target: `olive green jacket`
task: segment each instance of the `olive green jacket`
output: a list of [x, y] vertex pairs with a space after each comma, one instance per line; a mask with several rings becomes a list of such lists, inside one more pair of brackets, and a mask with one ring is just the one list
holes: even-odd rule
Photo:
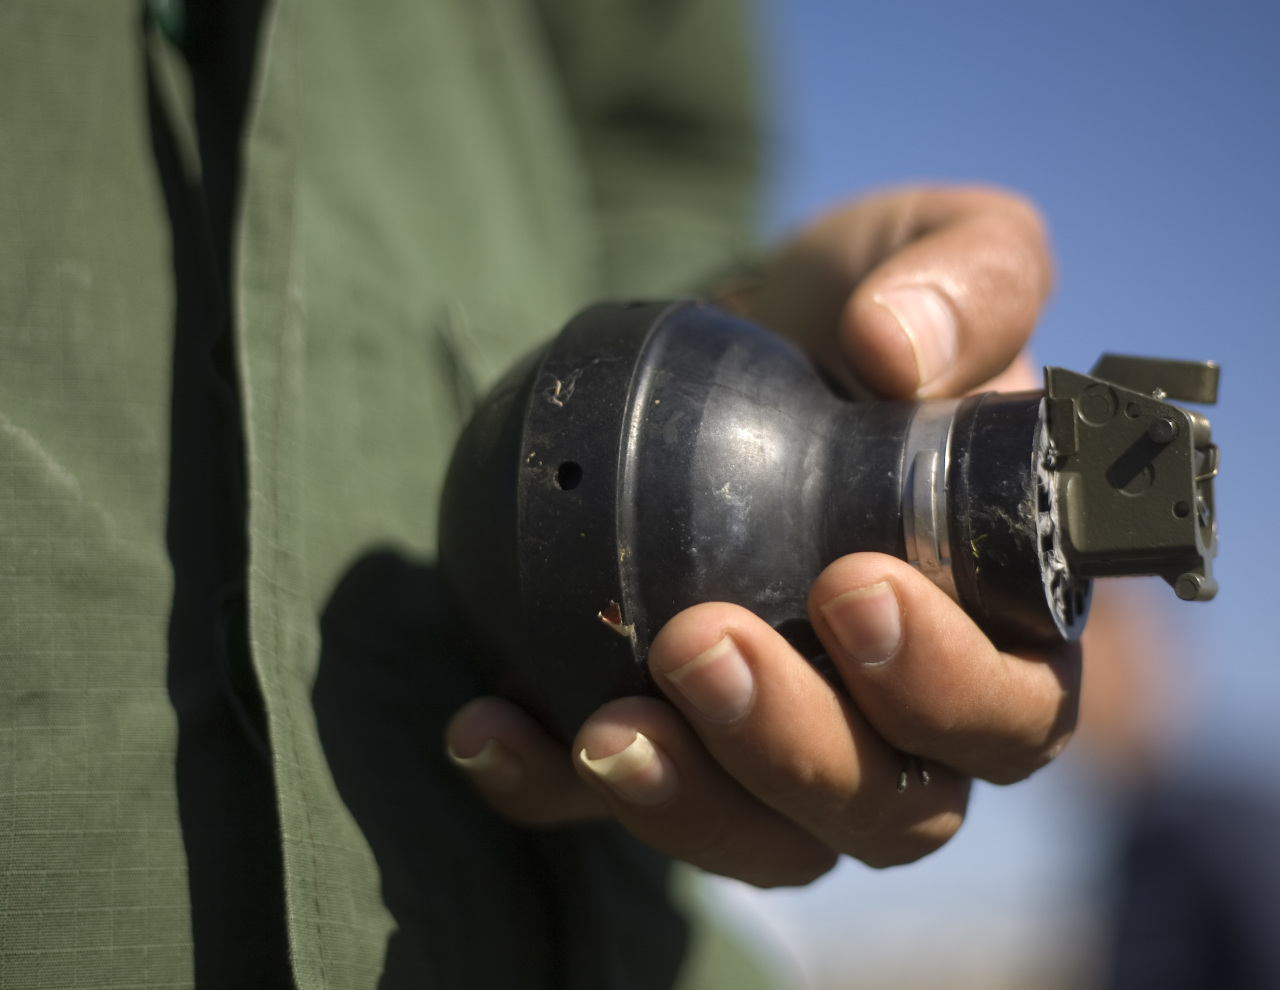
[[[264, 15], [246, 133], [232, 295], [246, 446], [249, 547], [248, 617], [253, 675], [263, 700], [277, 800], [292, 968], [299, 988], [377, 986], [396, 929], [371, 841], [340, 794], [312, 704], [321, 649], [320, 615], [351, 568], [377, 551], [429, 569], [436, 541], [436, 501], [451, 444], [475, 398], [513, 359], [594, 297], [677, 292], [728, 266], [747, 244], [758, 138], [742, 16], [733, 0], [386, 0], [277, 0]], [[138, 3], [127, 0], [17, 0], [0, 5], [0, 987], [185, 987], [194, 981], [190, 893], [175, 781], [177, 722], [166, 684], [171, 572], [165, 541], [174, 296], [169, 226], [148, 130], [145, 71], [152, 64], [172, 130], [196, 169], [181, 55], [146, 29]], [[423, 763], [438, 759], [435, 727], [423, 742]], [[459, 972], [442, 985], [481, 985]]]

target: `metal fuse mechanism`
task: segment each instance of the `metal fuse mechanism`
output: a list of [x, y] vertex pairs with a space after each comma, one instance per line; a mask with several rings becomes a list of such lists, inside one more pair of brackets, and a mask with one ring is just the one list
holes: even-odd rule
[[[1217, 592], [1211, 569], [1217, 543], [1212, 482], [1218, 468], [1218, 452], [1205, 416], [1169, 403], [1170, 397], [1207, 404], [1216, 402], [1218, 370], [1215, 364], [1105, 355], [1088, 375], [1046, 367], [1044, 393], [977, 396], [963, 400], [922, 402], [917, 406], [907, 433], [901, 507], [907, 559], [962, 604], [993, 636], [1011, 641], [1078, 637], [1087, 616], [1092, 577], [1155, 574], [1165, 579], [1184, 600], [1209, 600]], [[1023, 591], [1039, 579], [1045, 594], [1043, 609], [1028, 601]]]
[[1161, 360], [1105, 354], [1087, 377], [1061, 368], [1046, 368], [1045, 387], [1050, 466], [1056, 476], [1065, 554], [1072, 572], [1082, 577], [1157, 573], [1173, 586], [1180, 599], [1206, 601], [1218, 590], [1210, 567], [1218, 545], [1212, 483], [1218, 472], [1219, 450], [1212, 440], [1208, 418], [1167, 402], [1170, 398], [1207, 404], [1216, 403], [1219, 371], [1214, 363]]
[[774, 334], [703, 302], [603, 304], [576, 316], [552, 343], [517, 366], [481, 405], [454, 452], [441, 509], [440, 566], [494, 688], [520, 702], [566, 738], [601, 702], [654, 689], [644, 665], [653, 636], [678, 611], [702, 601], [734, 601], [766, 619], [821, 670], [828, 663], [806, 615], [809, 585], [829, 562], [854, 551], [878, 551], [909, 560], [960, 603], [995, 642], [1006, 646], [1074, 640], [1085, 625], [1093, 576], [1159, 573], [1185, 598], [1206, 599], [1215, 592], [1210, 565], [1216, 549], [1212, 486], [1218, 458], [1206, 418], [1167, 401], [1216, 399], [1216, 366], [1108, 356], [1088, 375], [1047, 368], [1045, 391], [971, 396], [960, 400], [851, 402], [831, 386], [800, 351]]

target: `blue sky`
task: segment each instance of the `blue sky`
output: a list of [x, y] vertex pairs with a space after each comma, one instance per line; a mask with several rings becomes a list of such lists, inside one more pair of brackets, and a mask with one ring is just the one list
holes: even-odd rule
[[[1280, 788], [1280, 512], [1280, 416], [1272, 397], [1280, 363], [1280, 3], [1078, 0], [1070, 4], [923, 1], [872, 4], [833, 0], [762, 0], [777, 122], [775, 166], [768, 225], [780, 233], [830, 203], [868, 189], [918, 179], [981, 181], [1008, 185], [1034, 197], [1050, 222], [1060, 279], [1033, 344], [1041, 361], [1086, 370], [1103, 350], [1219, 361], [1223, 369], [1219, 405], [1208, 410], [1220, 448], [1218, 599], [1206, 605], [1182, 605], [1167, 591], [1168, 618], [1187, 643], [1197, 718], [1186, 758], [1212, 770]], [[837, 970], [853, 957], [856, 973], [904, 964], [969, 944], [997, 952], [1050, 939], [1052, 925], [1088, 923], [1093, 885], [1105, 874], [1110, 809], [1067, 762], [1015, 788], [977, 790], [966, 827], [948, 849], [916, 866], [878, 874], [848, 863], [815, 890], [740, 898], [802, 952], [817, 951]]]
[[1261, 745], [1280, 755], [1280, 652], [1274, 624], [1280, 592], [1280, 432], [1271, 398], [1280, 365], [1280, 3], [1077, 0], [1071, 4], [925, 1], [874, 4], [821, 0], [776, 0], [766, 8], [765, 46], [771, 57], [777, 131], [770, 227], [782, 231], [831, 202], [863, 190], [914, 179], [975, 180], [1009, 185], [1034, 197], [1050, 222], [1058, 264], [1059, 286], [1033, 343], [1041, 361], [1086, 370], [1103, 350], [1219, 361], [1223, 368], [1220, 404], [1209, 412], [1224, 456], [1218, 497], [1221, 549], [1216, 565], [1221, 591], [1215, 603], [1175, 610], [1205, 645], [1196, 665], [1203, 693], [1202, 746], [1222, 756]]

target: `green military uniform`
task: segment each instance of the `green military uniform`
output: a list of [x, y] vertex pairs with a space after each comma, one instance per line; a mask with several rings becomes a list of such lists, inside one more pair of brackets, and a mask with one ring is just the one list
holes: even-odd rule
[[[667, 294], [698, 283], [745, 250], [758, 139], [741, 14], [732, 0], [279, 0], [266, 6], [253, 39], [229, 244], [219, 252], [216, 223], [203, 227], [184, 190], [211, 189], [210, 137], [185, 57], [181, 7], [157, 5], [151, 17], [127, 0], [45, 0], [0, 6], [0, 987], [187, 986], [235, 969], [218, 935], [248, 918], [283, 918], [279, 946], [265, 929], [256, 951], [289, 970], [299, 988], [385, 985], [658, 986], [670, 976], [682, 937], [658, 907], [662, 870], [611, 828], [525, 832], [490, 817], [440, 759], [440, 726], [459, 701], [483, 689], [453, 645], [433, 570], [435, 508], [450, 446], [476, 394], [530, 345], [601, 295]], [[205, 537], [192, 512], [178, 526], [176, 494], [236, 478], [247, 580], [215, 629], [217, 671], [178, 669], [173, 547]], [[228, 385], [238, 442], [224, 469], [193, 464], [184, 489], [175, 470], [188, 394], [177, 386], [184, 325], [211, 321], [220, 304], [229, 333], [212, 391]], [[182, 272], [204, 271], [196, 229], [214, 230], [207, 253], [221, 256], [222, 295]]]

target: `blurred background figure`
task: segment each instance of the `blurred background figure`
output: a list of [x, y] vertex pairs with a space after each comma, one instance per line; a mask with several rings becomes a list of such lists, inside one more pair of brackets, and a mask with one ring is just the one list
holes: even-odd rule
[[1280, 859], [1276, 803], [1280, 790], [1280, 655], [1273, 624], [1280, 587], [1280, 530], [1266, 522], [1280, 476], [1269, 435], [1271, 383], [1280, 358], [1280, 238], [1280, 130], [1275, 111], [1280, 95], [1280, 7], [1259, 0], [1213, 5], [1146, 0], [1118, 5], [1092, 0], [1066, 6], [999, 3], [840, 4], [831, 0], [789, 0], [764, 6], [779, 134], [770, 226], [783, 232], [831, 201], [868, 189], [915, 179], [982, 180], [1022, 189], [1043, 208], [1053, 232], [1059, 267], [1058, 293], [1033, 343], [1039, 361], [1086, 370], [1103, 350], [1217, 361], [1224, 367], [1220, 404], [1208, 411], [1225, 458], [1216, 491], [1222, 542], [1216, 569], [1222, 591], [1209, 605], [1181, 605], [1160, 581], [1120, 583], [1100, 589], [1090, 627], [1081, 729], [1066, 758], [1012, 789], [977, 785], [963, 832], [945, 849], [919, 864], [880, 873], [846, 862], [814, 889], [763, 893], [716, 881], [711, 888], [726, 917], [766, 948], [781, 983], [816, 988], [1164, 988], [1280, 986]]
[[1255, 757], [1242, 753], [1243, 774], [1199, 768], [1179, 756], [1180, 730], [1195, 701], [1178, 693], [1179, 654], [1167, 627], [1156, 626], [1159, 609], [1118, 587], [1109, 587], [1089, 632], [1090, 683], [1082, 700], [1081, 761], [1088, 763], [1104, 801], [1109, 797], [1121, 814], [1115, 851], [1110, 925], [1102, 934], [1101, 985], [1112, 990], [1239, 990], [1280, 987], [1280, 804], [1267, 782], [1247, 776]]

